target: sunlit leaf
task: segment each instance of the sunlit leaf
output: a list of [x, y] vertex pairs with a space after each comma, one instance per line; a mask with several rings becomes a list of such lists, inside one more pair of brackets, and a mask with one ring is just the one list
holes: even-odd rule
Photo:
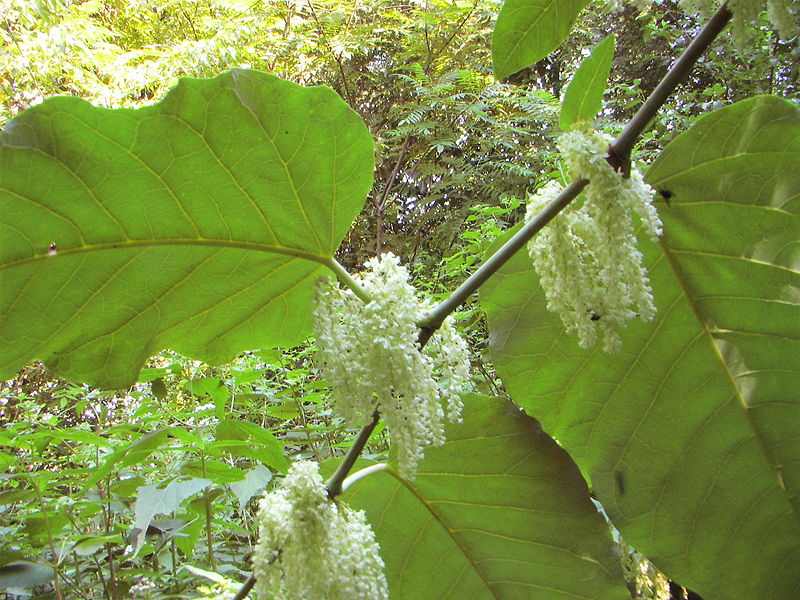
[[[245, 456], [261, 462], [280, 472], [288, 472], [289, 464], [283, 452], [283, 446], [270, 431], [257, 424], [243, 420], [225, 419], [218, 424], [215, 432], [216, 440], [212, 445], [213, 449], [225, 451], [238, 456]], [[245, 445], [228, 443], [232, 441], [248, 443]]]
[[568, 36], [580, 11], [588, 4], [589, 0], [505, 0], [498, 16], [492, 40], [493, 63], [495, 76], [500, 79], [512, 74], [540, 60], [556, 49]]
[[606, 38], [592, 50], [591, 54], [584, 59], [567, 87], [565, 91], [560, 113], [559, 124], [563, 130], [568, 130], [576, 123], [593, 120], [602, 107], [602, 100], [607, 84], [615, 49], [615, 36], [611, 35]]
[[164, 428], [146, 434], [136, 439], [128, 445], [107, 456], [102, 465], [95, 469], [83, 488], [87, 489], [92, 485], [111, 473], [140, 462], [162, 446], [171, 434], [178, 430], [178, 428]]
[[272, 478], [272, 474], [267, 468], [259, 464], [247, 472], [244, 479], [240, 481], [230, 483], [229, 487], [236, 497], [238, 501], [240, 510], [243, 510], [246, 505], [252, 497], [264, 491], [267, 485]]
[[305, 88], [260, 72], [235, 70], [209, 80], [183, 80], [159, 104], [139, 109], [105, 110], [73, 97], [55, 97], [25, 112], [7, 124], [0, 141], [0, 377], [6, 377], [36, 357], [64, 377], [110, 387], [130, 386], [147, 357], [166, 347], [212, 363], [221, 363], [245, 348], [298, 344], [309, 332], [312, 289], [361, 207], [372, 184], [373, 151], [370, 135], [360, 118], [329, 88]]
[[648, 175], [652, 185], [672, 193], [670, 205], [660, 207], [666, 230], [661, 245], [642, 244], [658, 310], [654, 323], [633, 322], [622, 332], [623, 346], [618, 355], [580, 349], [575, 338], [565, 334], [559, 318], [546, 310], [544, 296], [526, 253], [520, 251], [482, 291], [482, 303], [489, 315], [490, 341], [495, 364], [509, 392], [572, 455], [622, 535], [672, 578], [698, 592], [705, 600], [783, 599], [800, 595], [800, 437], [800, 294], [800, 218], [800, 113], [790, 102], [762, 96], [707, 115], [669, 147]]

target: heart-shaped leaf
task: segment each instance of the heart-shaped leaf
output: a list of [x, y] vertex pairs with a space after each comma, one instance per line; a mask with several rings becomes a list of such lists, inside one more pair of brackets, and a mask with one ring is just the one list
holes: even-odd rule
[[698, 592], [705, 600], [782, 599], [800, 595], [800, 437], [800, 295], [800, 219], [800, 113], [790, 102], [762, 96], [707, 115], [668, 148], [647, 177], [654, 186], [672, 194], [670, 204], [660, 210], [666, 230], [660, 245], [642, 244], [658, 310], [654, 323], [632, 322], [623, 333], [623, 348], [618, 356], [579, 349], [576, 339], [565, 334], [558, 317], [547, 311], [544, 296], [527, 255], [521, 251], [482, 290], [482, 303], [489, 316], [490, 342], [496, 367], [511, 395], [565, 447], [591, 482], [593, 490], [624, 537], [673, 578]]
[[360, 209], [371, 186], [374, 148], [368, 131], [358, 116], [329, 88], [305, 88], [260, 72], [235, 70], [209, 80], [183, 80], [158, 104], [137, 110], [96, 108], [77, 98], [55, 97], [25, 112], [7, 124], [0, 141], [0, 375], [7, 378], [23, 364], [39, 358], [61, 376], [109, 387], [130, 386], [146, 358], [166, 347], [217, 364], [244, 349], [298, 343], [308, 334], [313, 283], [325, 266], [333, 266], [332, 255]]
[[446, 445], [427, 449], [414, 481], [406, 481], [390, 468], [362, 478], [342, 498], [355, 508], [364, 509], [377, 535], [393, 600], [463, 598], [495, 600], [584, 598], [588, 600], [623, 599], [629, 596], [622, 579], [620, 560], [614, 550], [608, 526], [591, 502], [585, 482], [565, 452], [541, 430], [540, 425], [506, 400], [475, 395], [465, 398], [464, 422], [448, 427]]

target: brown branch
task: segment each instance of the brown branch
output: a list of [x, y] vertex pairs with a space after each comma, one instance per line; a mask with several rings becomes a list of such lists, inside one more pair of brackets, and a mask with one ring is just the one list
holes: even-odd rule
[[[616, 139], [610, 145], [607, 160], [614, 168], [625, 173], [629, 168], [629, 156], [635, 141], [681, 81], [687, 76], [694, 64], [724, 28], [732, 15], [724, 3], [668, 72]], [[451, 295], [430, 311], [428, 318], [420, 324], [423, 331], [430, 330], [429, 336], [439, 328], [446, 317], [454, 311], [519, 250], [576, 197], [588, 182], [584, 180], [574, 181], [533, 220], [521, 229], [465, 281]]]

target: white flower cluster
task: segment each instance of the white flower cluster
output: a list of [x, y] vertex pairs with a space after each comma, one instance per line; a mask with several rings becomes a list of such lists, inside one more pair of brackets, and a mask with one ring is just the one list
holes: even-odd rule
[[[740, 46], [744, 46], [752, 37], [746, 30], [755, 23], [766, 7], [768, 18], [782, 39], [789, 39], [798, 34], [798, 23], [789, 7], [796, 5], [796, 0], [728, 0], [728, 6], [733, 16], [731, 23], [734, 38]], [[702, 14], [708, 14], [722, 3], [718, 0], [681, 0], [682, 7], [688, 11], [696, 11]]]
[[[614, 171], [604, 158], [610, 138], [604, 134], [572, 131], [562, 135], [557, 145], [572, 177], [590, 180], [584, 191], [583, 205], [563, 211], [529, 243], [528, 249], [546, 296], [548, 309], [559, 314], [567, 331], [577, 333], [580, 345], [585, 348], [595, 346], [601, 333], [605, 352], [617, 352], [622, 344], [617, 330], [638, 314], [645, 321], [653, 320], [655, 309], [647, 272], [644, 267], [631, 220], [631, 210], [639, 215], [646, 231], [654, 239], [662, 233], [662, 224], [652, 203], [654, 193], [637, 170], [626, 180]], [[530, 221], [563, 190], [560, 184], [552, 181], [529, 198], [526, 220]]]
[[278, 490], [265, 495], [260, 501], [259, 524], [259, 540], [253, 559], [256, 597], [263, 600], [388, 600], [388, 588], [384, 573], [384, 566], [374, 534], [363, 513], [329, 501], [317, 464], [310, 461], [301, 461], [293, 465]]
[[444, 404], [450, 421], [459, 420], [462, 407], [460, 394], [469, 387], [469, 358], [466, 344], [456, 332], [452, 319], [448, 318], [420, 353], [417, 343], [418, 329], [416, 323], [424, 316], [425, 306], [417, 299], [414, 288], [408, 282], [408, 272], [393, 254], [385, 254], [379, 259], [375, 257], [366, 263], [367, 270], [358, 280], [373, 300], [366, 305], [349, 290], [343, 290], [329, 280], [320, 281], [315, 312], [315, 332], [322, 371], [332, 385], [336, 410], [347, 421], [358, 424], [370, 419], [376, 408], [385, 421], [396, 456], [399, 472], [410, 478], [426, 446], [444, 443]]

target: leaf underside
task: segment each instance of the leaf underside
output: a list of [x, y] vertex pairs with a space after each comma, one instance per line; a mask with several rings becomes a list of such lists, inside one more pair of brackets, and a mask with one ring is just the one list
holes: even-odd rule
[[623, 348], [618, 356], [580, 349], [575, 338], [566, 335], [557, 316], [549, 313], [537, 277], [523, 251], [482, 289], [482, 303], [489, 316], [490, 342], [496, 366], [509, 392], [573, 457], [623, 536], [675, 580], [697, 591], [705, 600], [780, 599], [800, 596], [800, 437], [800, 294], [800, 220], [800, 114], [788, 101], [759, 96], [703, 117], [668, 147], [647, 175], [652, 186], [671, 193], [671, 204], [660, 209], [666, 230], [659, 246], [649, 242], [642, 245], [659, 313], [653, 323], [632, 322], [623, 333]]
[[559, 118], [559, 126], [564, 130], [569, 130], [574, 124], [582, 122], [591, 122], [602, 108], [602, 100], [607, 84], [615, 49], [616, 37], [612, 35], [606, 38], [593, 49], [590, 55], [583, 60], [565, 91]]
[[548, 55], [566, 40], [581, 10], [588, 4], [589, 0], [506, 0], [501, 8], [494, 30], [492, 41], [493, 69], [497, 80], [502, 79], [538, 61]]
[[464, 423], [448, 427], [445, 446], [427, 449], [414, 481], [406, 481], [389, 468], [358, 481], [342, 498], [353, 507], [365, 510], [380, 543], [392, 600], [487, 599], [623, 599], [629, 596], [622, 579], [619, 557], [614, 551], [608, 527], [593, 505], [577, 467], [536, 422], [504, 399], [473, 395], [465, 398]]
[[310, 303], [314, 281], [324, 269], [363, 203], [372, 181], [373, 149], [370, 135], [360, 118], [329, 88], [304, 88], [257, 71], [234, 70], [210, 80], [183, 79], [159, 104], [140, 109], [103, 110], [76, 98], [58, 97], [46, 101], [9, 122], [0, 137], [0, 375], [6, 378], [31, 359], [42, 359], [60, 376], [108, 387], [130, 386], [146, 358], [166, 347], [212, 363], [221, 363], [244, 349], [297, 344], [309, 333]]

